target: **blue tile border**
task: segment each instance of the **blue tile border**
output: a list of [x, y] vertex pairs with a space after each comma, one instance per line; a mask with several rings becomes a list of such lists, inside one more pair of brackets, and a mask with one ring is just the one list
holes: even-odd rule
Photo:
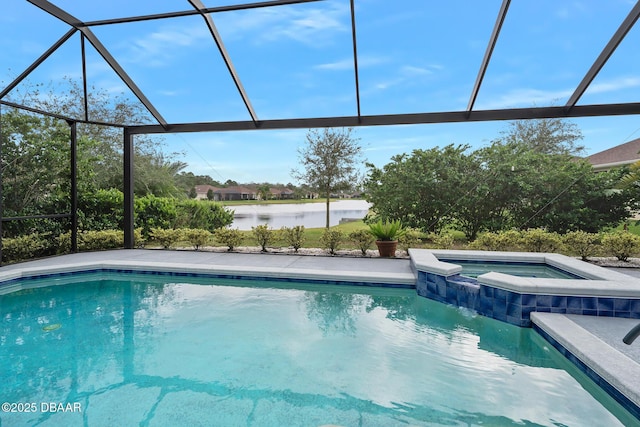
[[54, 279], [87, 274], [106, 273], [161, 276], [174, 277], [185, 277], [219, 279], [246, 280], [276, 282], [329, 285], [348, 286], [381, 287], [403, 289], [415, 289], [415, 285], [396, 283], [370, 282], [364, 281], [349, 281], [280, 277], [270, 277], [268, 276], [219, 273], [199, 273], [166, 271], [144, 270], [105, 268], [95, 268], [68, 272], [48, 273], [38, 274], [12, 279], [6, 281], [0, 282], [0, 288], [14, 284], [36, 280], [49, 279]]
[[418, 271], [416, 287], [417, 292], [420, 296], [444, 303], [471, 309], [482, 315], [522, 327], [531, 327], [530, 312], [543, 312], [627, 318], [640, 318], [640, 299], [605, 296], [574, 296], [527, 293], [521, 293], [495, 287], [480, 283], [476, 279], [470, 278], [457, 274], [445, 277], [434, 273], [427, 273]]
[[533, 323], [532, 328], [562, 354], [565, 358], [569, 360], [592, 380], [601, 388], [604, 390], [611, 396], [622, 406], [636, 418], [640, 419], [640, 407], [628, 398], [596, 372], [588, 366], [545, 331], [537, 325]]

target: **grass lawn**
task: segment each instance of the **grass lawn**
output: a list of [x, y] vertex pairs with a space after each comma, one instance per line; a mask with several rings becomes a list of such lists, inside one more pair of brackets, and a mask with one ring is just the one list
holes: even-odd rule
[[[634, 234], [639, 235], [640, 235], [640, 220], [629, 220], [627, 224], [628, 228], [628, 231]], [[612, 230], [623, 230], [624, 228], [624, 224], [622, 224], [617, 227]]]

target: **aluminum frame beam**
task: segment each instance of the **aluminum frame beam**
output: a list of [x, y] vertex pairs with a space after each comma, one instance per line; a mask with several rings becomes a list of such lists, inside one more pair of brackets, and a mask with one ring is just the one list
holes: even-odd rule
[[640, 0], [639, 0], [632, 9], [600, 54], [577, 87], [565, 105], [565, 110], [571, 110], [576, 104], [619, 45], [640, 17]]
[[358, 60], [357, 47], [356, 30], [355, 11], [355, 7], [354, 0], [350, 0], [351, 25], [352, 29], [353, 56], [354, 60], [355, 87], [356, 93], [357, 114], [359, 118], [361, 115], [360, 92], [359, 87], [359, 79]]
[[503, 0], [502, 4], [495, 23], [480, 69], [475, 82], [467, 108], [467, 112], [471, 112], [475, 103], [478, 94], [487, 69], [494, 49], [509, 8], [510, 0]]
[[257, 124], [251, 121], [216, 122], [196, 123], [170, 124], [166, 129], [157, 125], [142, 125], [126, 127], [131, 134], [150, 134], [257, 130], [325, 128], [323, 127], [344, 127], [421, 124], [514, 120], [529, 119], [589, 117], [596, 116], [640, 115], [640, 102], [638, 103], [604, 104], [577, 106], [567, 113], [563, 106], [549, 107], [538, 107], [511, 109], [441, 112], [406, 114], [309, 118], [270, 120], [261, 121]]
[[[88, 27], [145, 21], [190, 16], [201, 14], [198, 10], [185, 11], [171, 12], [147, 15], [119, 18], [90, 21], [85, 22], [84, 25]], [[270, 1], [233, 5], [213, 7], [209, 7], [201, 10], [206, 14], [221, 12], [235, 11], [253, 9], [268, 7], [299, 4], [323, 1], [327, 0], [274, 0]]]
[[0, 93], [0, 99], [4, 98], [8, 93], [12, 90], [52, 54], [70, 38], [74, 35], [77, 30], [78, 29], [74, 27], [65, 34], [26, 69], [4, 89]]
[[238, 91], [253, 121], [257, 123], [258, 119], [248, 96], [242, 84], [229, 55], [225, 47], [221, 37], [216, 27], [210, 14], [205, 12], [206, 6], [199, 0], [188, 0], [191, 5], [199, 12], [205, 21], [210, 32], [217, 46]]
[[106, 48], [98, 39], [92, 31], [80, 20], [46, 0], [26, 0], [29, 2], [62, 21], [82, 32], [86, 38], [115, 72], [153, 116], [160, 125], [164, 126], [168, 125], [166, 121], [131, 78], [128, 75]]

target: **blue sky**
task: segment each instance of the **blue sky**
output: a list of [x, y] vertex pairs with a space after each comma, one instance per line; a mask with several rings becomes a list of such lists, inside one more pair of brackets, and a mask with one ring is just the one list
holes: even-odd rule
[[[363, 115], [465, 110], [500, 6], [501, 0], [398, 0], [356, 0], [356, 14], [361, 106]], [[259, 119], [356, 115], [349, 0], [328, 0], [304, 4], [215, 14], [213, 18]], [[513, 0], [474, 109], [563, 105], [635, 3], [631, 0], [537, 1]], [[93, 31], [169, 123], [249, 120], [250, 118], [201, 16], [96, 27]], [[297, 165], [297, 148], [304, 144], [306, 129], [169, 135], [165, 139], [167, 151], [185, 152], [181, 159], [189, 164], [188, 170], [221, 180], [291, 182], [290, 170]], [[469, 123], [361, 128], [355, 129], [369, 161], [381, 167], [395, 154], [454, 143], [482, 147], [508, 126], [506, 122]], [[10, 82], [67, 31], [68, 27], [24, 0], [3, 0], [0, 18], [0, 88]], [[640, 24], [636, 24], [578, 103], [640, 102]], [[82, 2], [75, 0], [52, 0], [55, 4], [83, 21], [192, 9], [187, 0], [111, 0], [107, 2]], [[640, 116], [575, 119], [583, 135], [588, 155], [640, 137]], [[76, 34], [29, 77], [29, 82], [58, 82], [65, 76], [81, 80], [80, 43]], [[89, 84], [115, 94], [129, 91], [90, 45], [87, 49], [87, 73]], [[208, 7], [246, 2], [203, 0]]]

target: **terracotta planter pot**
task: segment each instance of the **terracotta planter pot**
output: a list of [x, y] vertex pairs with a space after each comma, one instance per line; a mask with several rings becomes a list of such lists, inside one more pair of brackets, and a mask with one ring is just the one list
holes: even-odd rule
[[395, 257], [395, 253], [397, 248], [398, 242], [397, 240], [388, 241], [378, 240], [374, 243], [376, 243], [381, 258], [382, 257]]

